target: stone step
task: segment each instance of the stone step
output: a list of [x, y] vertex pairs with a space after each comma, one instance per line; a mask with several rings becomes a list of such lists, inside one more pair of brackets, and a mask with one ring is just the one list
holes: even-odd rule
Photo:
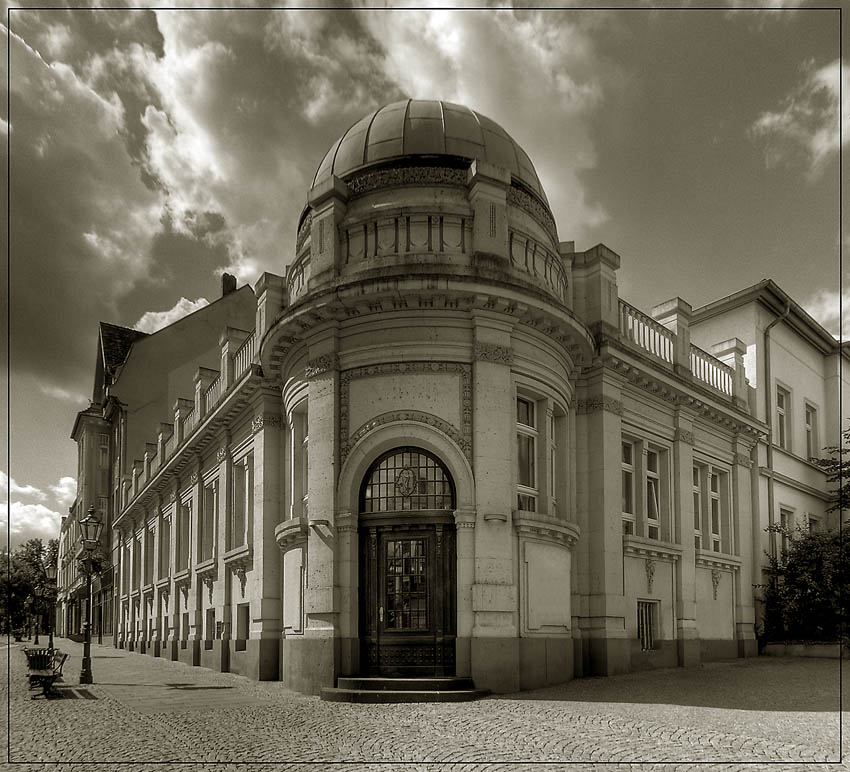
[[442, 691], [436, 690], [417, 691], [413, 690], [371, 690], [336, 688], [322, 688], [321, 693], [321, 699], [327, 701], [366, 704], [378, 704], [432, 702], [463, 702], [472, 701], [489, 695], [489, 690], [471, 689], [463, 689]]
[[468, 677], [419, 677], [403, 678], [381, 677], [338, 677], [337, 682], [337, 688], [350, 690], [373, 691], [447, 691], [470, 690], [475, 689], [472, 679]]

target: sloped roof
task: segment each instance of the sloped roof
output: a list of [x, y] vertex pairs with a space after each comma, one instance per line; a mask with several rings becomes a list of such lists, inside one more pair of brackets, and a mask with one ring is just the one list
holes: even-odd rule
[[107, 323], [101, 321], [99, 333], [100, 337], [100, 344], [103, 360], [104, 371], [111, 376], [115, 374], [115, 369], [123, 364], [132, 345], [135, 341], [148, 336], [148, 333], [133, 329]]

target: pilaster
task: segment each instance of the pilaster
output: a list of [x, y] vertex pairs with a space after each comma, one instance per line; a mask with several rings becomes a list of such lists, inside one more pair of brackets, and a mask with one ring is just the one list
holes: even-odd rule
[[738, 655], [744, 657], [757, 655], [757, 644], [755, 638], [755, 613], [752, 589], [753, 583], [760, 581], [757, 571], [758, 563], [753, 564], [747, 559], [748, 555], [754, 553], [753, 544], [754, 536], [752, 518], [747, 516], [750, 510], [753, 492], [751, 486], [751, 446], [737, 434], [733, 440], [734, 464], [732, 470], [732, 514], [734, 543], [733, 548], [734, 553], [742, 557], [741, 566], [736, 575], [735, 595], [736, 611], [736, 637], [738, 641]]
[[676, 600], [676, 631], [679, 666], [690, 666], [698, 664], [700, 656], [696, 616], [696, 591], [693, 490], [693, 416], [681, 410], [677, 410], [674, 416], [673, 472], [672, 488], [674, 497], [673, 520], [674, 531], [669, 541], [679, 542], [682, 550], [681, 558], [675, 562]]
[[471, 646], [471, 673], [477, 684], [501, 693], [519, 690], [518, 608], [513, 563], [512, 513], [516, 503], [515, 478], [511, 452], [505, 451], [514, 447], [515, 394], [511, 376], [511, 322], [494, 313], [474, 312], [473, 325], [476, 360], [473, 367], [474, 455], [477, 512], [475, 529], [474, 574], [471, 596], [473, 619]]
[[469, 167], [467, 182], [468, 188], [468, 198], [474, 212], [473, 223], [473, 251], [508, 259], [507, 191], [511, 181], [510, 172], [504, 168], [476, 158]]
[[311, 229], [310, 286], [322, 284], [331, 277], [337, 275], [341, 266], [342, 258], [338, 227], [346, 212], [349, 193], [347, 185], [335, 175], [315, 186], [310, 192], [308, 199], [313, 212], [313, 217]]

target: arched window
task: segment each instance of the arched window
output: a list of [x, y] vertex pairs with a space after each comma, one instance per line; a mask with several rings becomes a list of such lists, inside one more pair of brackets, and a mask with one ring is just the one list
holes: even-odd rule
[[360, 512], [365, 513], [423, 510], [448, 510], [455, 508], [455, 494], [453, 481], [443, 465], [436, 457], [424, 450], [412, 446], [394, 449], [378, 458], [364, 478], [360, 496]]

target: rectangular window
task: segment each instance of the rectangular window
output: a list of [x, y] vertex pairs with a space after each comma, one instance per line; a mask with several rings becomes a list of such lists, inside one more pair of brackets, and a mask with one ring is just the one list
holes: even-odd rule
[[781, 549], [784, 553], [787, 549], [793, 521], [793, 512], [787, 509], [781, 508], [780, 513], [781, 543]]
[[693, 501], [694, 523], [694, 540], [696, 549], [701, 549], [702, 543], [702, 531], [701, 524], [702, 502], [701, 471], [700, 467], [695, 465], [693, 468]]
[[191, 500], [187, 500], [179, 505], [179, 526], [177, 547], [178, 553], [178, 570], [183, 570], [189, 567], [190, 539], [190, 528], [192, 513], [192, 507]]
[[206, 610], [205, 621], [205, 633], [204, 640], [210, 643], [215, 639], [216, 623], [216, 612], [214, 608], [210, 608]]
[[152, 530], [145, 528], [144, 535], [145, 556], [144, 559], [144, 584], [149, 586], [153, 581], [154, 557], [154, 535]]
[[808, 527], [810, 533], [816, 533], [820, 532], [821, 528], [819, 519], [809, 515], [808, 520]]
[[775, 441], [778, 446], [786, 450], [790, 450], [789, 419], [790, 403], [790, 396], [789, 392], [781, 387], [777, 386], [776, 393], [776, 436]]
[[720, 475], [716, 472], [712, 471], [710, 475], [710, 523], [712, 543], [712, 550], [716, 552], [721, 552], [721, 514]]
[[248, 638], [249, 634], [249, 629], [250, 615], [248, 603], [244, 603], [237, 606], [236, 623], [236, 650], [246, 650], [245, 642]]
[[624, 441], [622, 445], [622, 505], [623, 533], [629, 535], [634, 534], [635, 513], [634, 500], [634, 444]]
[[637, 636], [641, 643], [641, 649], [645, 651], [653, 650], [654, 642], [656, 618], [656, 611], [657, 603], [650, 601], [637, 601]]
[[651, 539], [660, 539], [660, 523], [661, 519], [660, 504], [659, 453], [647, 449], [646, 456], [646, 508], [647, 536]]
[[161, 580], [169, 575], [170, 551], [170, 521], [161, 517], [159, 524], [159, 573], [158, 575]]
[[535, 463], [537, 435], [535, 417], [535, 403], [529, 399], [517, 398], [516, 402], [517, 418], [517, 509], [528, 511], [536, 511], [537, 488], [536, 467]]
[[253, 512], [253, 454], [249, 454], [238, 461], [234, 462], [232, 472], [233, 490], [229, 536], [230, 541], [229, 548], [233, 549], [247, 543], [247, 533]]
[[199, 548], [199, 558], [201, 562], [211, 559], [214, 554], [215, 533], [218, 504], [218, 481], [214, 480], [203, 488], [202, 509], [200, 521]]
[[553, 516], [557, 516], [557, 465], [558, 448], [556, 430], [557, 425], [554, 413], [550, 412], [548, 424], [548, 467], [547, 471], [550, 508], [549, 514]]
[[806, 449], [806, 458], [810, 459], [817, 456], [819, 451], [817, 433], [817, 410], [812, 406], [807, 404], [805, 408]]

